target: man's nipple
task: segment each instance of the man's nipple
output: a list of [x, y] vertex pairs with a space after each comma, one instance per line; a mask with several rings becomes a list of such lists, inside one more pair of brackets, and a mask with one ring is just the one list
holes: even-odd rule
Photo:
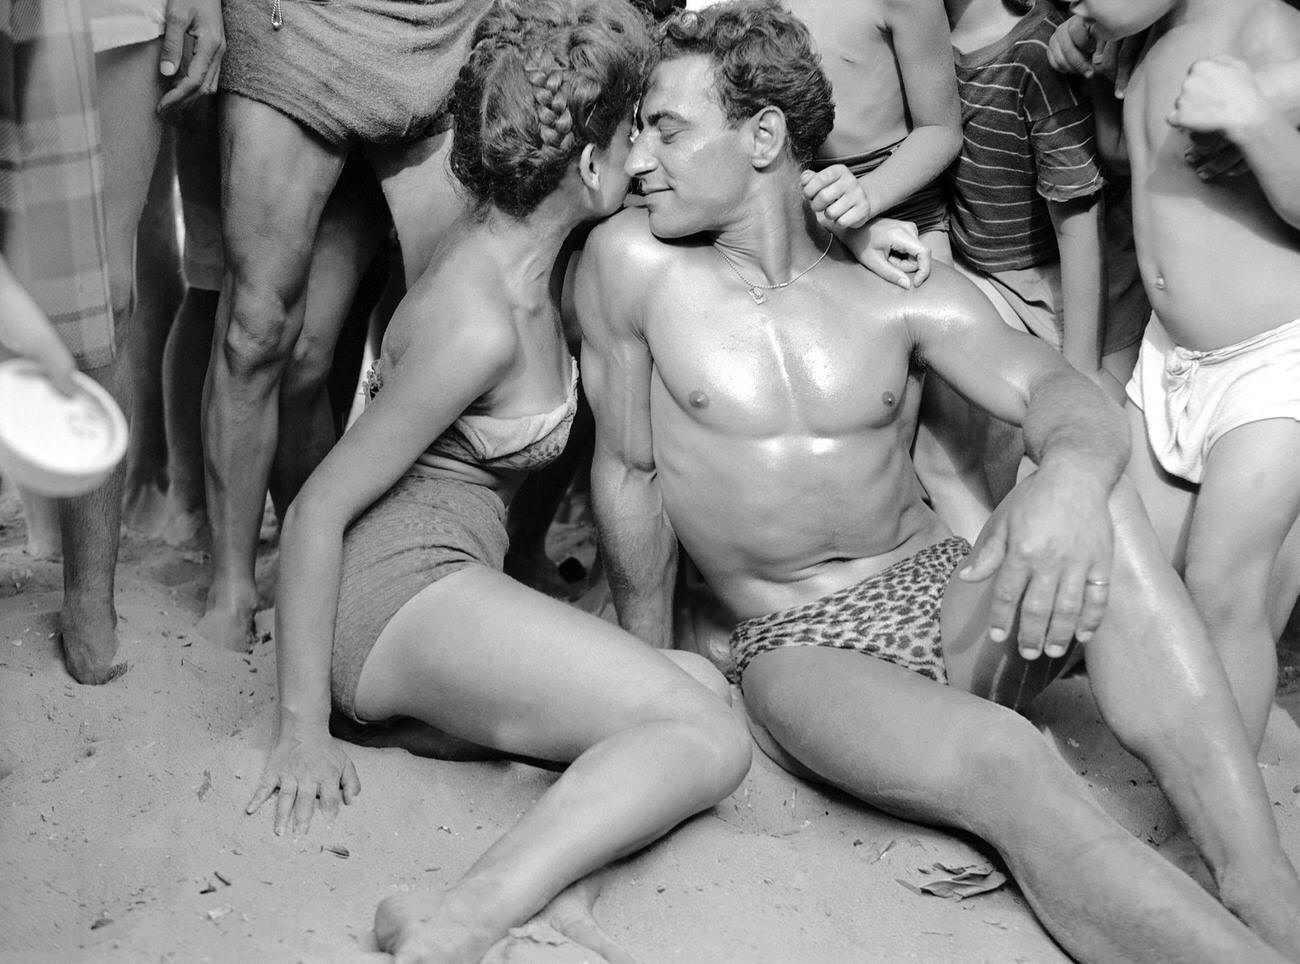
[[709, 404], [709, 399], [706, 393], [700, 390], [696, 390], [689, 393], [688, 400], [692, 408], [701, 409], [707, 408]]

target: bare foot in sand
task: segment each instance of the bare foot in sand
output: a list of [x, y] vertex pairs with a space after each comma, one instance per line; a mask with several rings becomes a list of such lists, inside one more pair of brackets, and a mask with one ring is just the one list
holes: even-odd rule
[[166, 497], [161, 487], [151, 479], [136, 480], [128, 479], [126, 483], [123, 506], [123, 522], [129, 528], [151, 538], [160, 532], [166, 516]]
[[57, 500], [23, 491], [22, 500], [27, 530], [26, 554], [35, 559], [48, 560], [59, 560], [62, 555], [62, 543]]
[[449, 892], [439, 895], [396, 895], [384, 899], [377, 908], [374, 927], [379, 948], [393, 955], [397, 964], [478, 964], [491, 947], [507, 934], [509, 923], [485, 921], [483, 912], [486, 902]]
[[106, 683], [122, 675], [127, 669], [126, 663], [114, 663], [118, 645], [115, 629], [116, 613], [111, 602], [84, 602], [65, 592], [60, 618], [60, 638], [68, 671], [79, 683], [93, 685]]
[[253, 620], [257, 607], [256, 599], [247, 602], [239, 601], [228, 603], [221, 602], [211, 590], [208, 595], [206, 611], [195, 627], [197, 633], [205, 639], [226, 649], [237, 652], [250, 652], [256, 640], [256, 633]]
[[598, 871], [575, 883], [560, 893], [538, 916], [557, 931], [574, 942], [595, 952], [610, 964], [636, 964], [636, 960], [606, 934], [595, 919], [594, 904], [602, 889], [605, 871]]
[[181, 504], [181, 500], [169, 489], [163, 520], [159, 534], [166, 544], [175, 548], [186, 549], [205, 549], [210, 546], [211, 537], [206, 510], [200, 501], [198, 509], [190, 509]]

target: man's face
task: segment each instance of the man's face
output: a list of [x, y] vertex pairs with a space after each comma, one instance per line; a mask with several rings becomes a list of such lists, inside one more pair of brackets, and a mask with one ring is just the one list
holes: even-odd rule
[[751, 168], [744, 125], [732, 126], [715, 97], [712, 60], [699, 54], [664, 61], [655, 68], [640, 106], [639, 125], [627, 162], [627, 172], [639, 180], [652, 232], [659, 237], [674, 238], [726, 227], [735, 212], [742, 209]]
[[1152, 25], [1176, 5], [1176, 0], [1072, 0], [1070, 6], [1071, 12], [1082, 17], [1094, 26], [1097, 39], [1102, 41], [1131, 36]]

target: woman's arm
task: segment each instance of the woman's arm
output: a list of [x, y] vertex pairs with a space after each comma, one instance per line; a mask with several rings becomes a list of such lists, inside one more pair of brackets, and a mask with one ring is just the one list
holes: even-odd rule
[[[278, 834], [291, 824], [295, 832], [306, 829], [319, 798], [325, 811], [336, 809], [341, 788], [345, 803], [360, 790], [354, 769], [329, 736], [331, 654], [342, 564], [342, 545], [345, 528], [399, 480], [423, 450], [475, 400], [497, 384], [516, 351], [514, 332], [507, 323], [495, 324], [477, 317], [473, 325], [449, 323], [426, 329], [384, 376], [383, 389], [307, 480], [287, 513], [281, 530], [276, 627], [279, 703], [278, 734], [261, 781], [246, 810], [252, 814], [279, 788], [275, 827]], [[401, 314], [422, 311], [407, 298], [393, 324], [401, 324]], [[454, 317], [444, 298], [435, 317]]]

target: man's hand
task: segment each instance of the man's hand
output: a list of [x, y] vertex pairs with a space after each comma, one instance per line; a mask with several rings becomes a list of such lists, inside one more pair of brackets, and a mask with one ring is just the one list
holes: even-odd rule
[[328, 731], [282, 719], [278, 738], [270, 753], [258, 786], [246, 807], [246, 813], [252, 815], [279, 789], [273, 832], [280, 836], [288, 827], [295, 835], [307, 832], [319, 798], [319, 808], [328, 820], [337, 816], [340, 802], [350, 804], [360, 792], [359, 779], [353, 764]]
[[225, 49], [224, 30], [220, 0], [168, 0], [159, 71], [165, 77], [174, 78], [172, 89], [163, 96], [158, 105], [159, 114], [182, 106], [200, 96], [214, 94], [217, 89], [222, 58]]
[[1024, 479], [991, 516], [959, 577], [970, 583], [995, 577], [988, 633], [996, 643], [1007, 639], [1019, 620], [1017, 643], [1022, 657], [1031, 661], [1044, 654], [1052, 658], [1064, 655], [1073, 638], [1084, 644], [1092, 638], [1105, 613], [1113, 552], [1113, 531], [1107, 496], [1095, 482], [1044, 469]]
[[871, 203], [862, 185], [844, 164], [834, 164], [818, 172], [805, 170], [801, 175], [800, 182], [805, 196], [814, 212], [831, 226], [846, 229], [855, 229], [865, 224], [871, 216]]
[[931, 249], [920, 240], [917, 226], [912, 222], [883, 217], [872, 220], [862, 229], [847, 233], [841, 238], [858, 262], [883, 279], [906, 289], [919, 287], [931, 275]]

